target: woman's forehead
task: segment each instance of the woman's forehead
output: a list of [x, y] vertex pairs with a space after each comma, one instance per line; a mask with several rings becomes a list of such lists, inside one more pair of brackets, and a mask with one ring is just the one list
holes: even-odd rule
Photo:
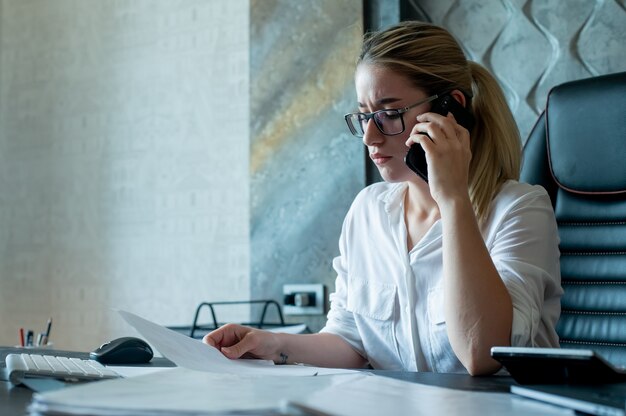
[[414, 91], [420, 91], [411, 82], [408, 78], [386, 67], [378, 65], [366, 64], [362, 63], [357, 67], [355, 75], [355, 83], [357, 95], [360, 103], [367, 102], [374, 103], [384, 99], [392, 97], [399, 98], [405, 97]]

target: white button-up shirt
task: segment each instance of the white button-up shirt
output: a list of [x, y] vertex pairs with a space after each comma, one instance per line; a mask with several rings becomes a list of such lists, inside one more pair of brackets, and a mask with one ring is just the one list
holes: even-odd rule
[[[407, 232], [404, 220], [404, 196], [407, 187], [406, 183], [391, 184], [382, 182], [371, 185], [359, 193], [346, 216], [339, 243], [340, 255], [332, 261], [337, 274], [335, 293], [330, 295], [331, 307], [326, 325], [321, 331], [339, 335], [367, 360], [373, 368], [412, 371], [467, 372], [453, 351], [447, 335], [443, 300], [442, 230], [440, 221], [436, 222], [411, 251], [407, 253]], [[560, 313], [561, 289], [557, 227], [549, 196], [542, 187], [508, 181], [502, 187], [492, 204], [489, 216], [480, 230], [487, 248], [498, 271], [510, 294], [513, 305], [512, 346], [558, 347], [558, 337], [554, 329]]]

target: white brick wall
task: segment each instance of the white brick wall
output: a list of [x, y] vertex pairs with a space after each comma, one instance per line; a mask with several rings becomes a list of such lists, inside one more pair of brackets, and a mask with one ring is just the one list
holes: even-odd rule
[[130, 332], [128, 328], [111, 308], [128, 309], [164, 324], [183, 324], [191, 322], [195, 305], [202, 300], [246, 299], [249, 292], [249, 0], [165, 1], [3, 0], [0, 4], [0, 323], [0, 345], [15, 345], [19, 326], [41, 331], [49, 315], [55, 320], [51, 340], [60, 348], [91, 349], [99, 342]]

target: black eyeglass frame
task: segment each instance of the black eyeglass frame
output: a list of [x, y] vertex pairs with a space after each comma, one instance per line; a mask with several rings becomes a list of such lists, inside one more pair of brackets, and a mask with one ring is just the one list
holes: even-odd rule
[[[355, 136], [361, 138], [364, 136], [364, 132], [362, 133], [358, 131], [350, 120], [348, 119], [361, 116], [360, 122], [364, 121], [366, 122], [373, 118], [377, 128], [383, 135], [392, 136], [402, 134], [406, 129], [404, 121], [403, 114], [413, 108], [426, 103], [431, 102], [439, 98], [439, 95], [435, 94], [424, 99], [414, 104], [398, 109], [384, 109], [369, 113], [358, 112], [345, 114], [344, 119], [351, 133]], [[382, 113], [389, 115], [390, 111], [399, 114], [402, 127], [402, 131], [395, 133], [385, 133], [380, 125], [376, 115]]]

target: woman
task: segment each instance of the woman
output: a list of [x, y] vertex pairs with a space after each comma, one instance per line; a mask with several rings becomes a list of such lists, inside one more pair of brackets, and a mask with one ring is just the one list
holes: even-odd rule
[[[426, 23], [406, 22], [366, 36], [355, 74], [359, 112], [345, 116], [353, 135], [361, 136], [385, 182], [373, 184], [359, 193], [345, 218], [340, 241], [340, 255], [332, 263], [338, 275], [326, 326], [318, 334], [300, 335], [270, 333], [237, 325], [227, 325], [208, 334], [203, 341], [221, 350], [228, 358], [253, 357], [273, 360], [277, 363], [302, 363], [332, 367], [361, 367], [369, 363], [373, 368], [414, 371], [467, 372], [474, 375], [494, 373], [501, 366], [489, 356], [491, 346], [559, 346], [555, 327], [560, 311], [560, 281], [558, 239], [551, 203], [543, 188], [518, 183], [521, 154], [519, 133], [498, 84], [485, 68], [467, 60], [457, 42], [446, 30]], [[458, 124], [453, 114], [442, 115], [429, 111], [441, 96], [449, 96], [471, 113], [475, 121], [470, 131]], [[410, 146], [422, 146], [427, 163], [428, 182], [408, 168], [404, 160]]]

